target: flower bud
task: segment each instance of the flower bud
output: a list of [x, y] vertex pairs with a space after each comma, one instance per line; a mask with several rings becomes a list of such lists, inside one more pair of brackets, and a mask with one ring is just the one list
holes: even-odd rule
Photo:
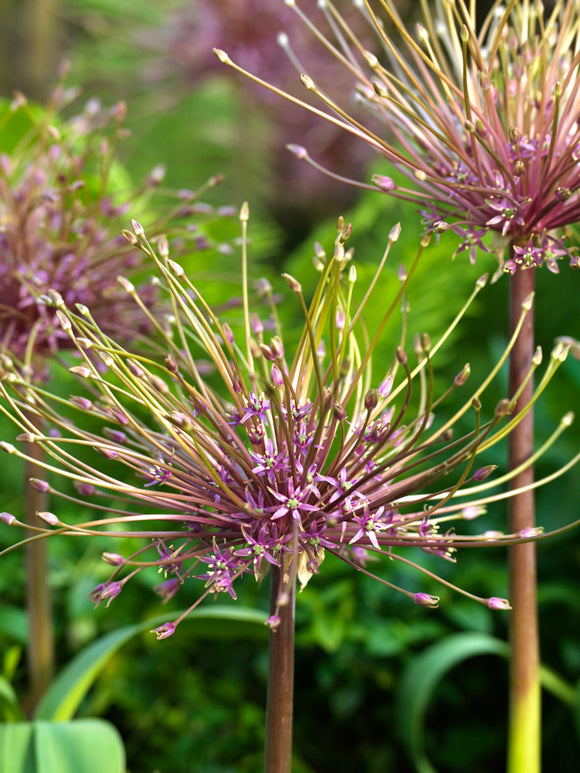
[[131, 226], [135, 235], [138, 237], [144, 237], [145, 233], [142, 225], [136, 220], [135, 219], [131, 219]]
[[51, 512], [45, 511], [37, 511], [36, 514], [39, 517], [51, 526], [55, 526], [60, 522], [56, 515]]
[[394, 182], [390, 177], [382, 175], [373, 175], [373, 181], [382, 191], [389, 192], [395, 189], [396, 186]]
[[91, 497], [95, 495], [96, 491], [95, 487], [91, 484], [84, 482], [79, 482], [75, 482], [75, 487], [79, 494], [84, 497]]
[[272, 615], [265, 621], [265, 625], [269, 627], [273, 631], [275, 631], [280, 627], [281, 619], [279, 615]]
[[501, 399], [498, 403], [495, 409], [495, 418], [501, 418], [505, 416], [510, 413], [510, 401], [507, 399]]
[[473, 475], [473, 480], [480, 482], [484, 481], [497, 469], [497, 465], [488, 465], [483, 467], [476, 470]]
[[68, 332], [72, 330], [72, 326], [70, 321], [64, 312], [59, 309], [56, 313], [57, 318], [61, 327], [63, 331]]
[[543, 527], [530, 527], [522, 529], [518, 532], [517, 536], [526, 539], [530, 538], [531, 539], [541, 535], [544, 533]]
[[41, 479], [34, 478], [30, 478], [29, 481], [33, 488], [41, 493], [45, 493], [49, 491], [50, 487], [48, 483]]
[[178, 366], [175, 360], [171, 355], [167, 355], [165, 359], [165, 363], [169, 371], [173, 374], [178, 374], [179, 370]]
[[251, 328], [254, 335], [258, 336], [262, 335], [264, 328], [262, 323], [258, 315], [254, 313], [251, 316]]
[[376, 407], [378, 403], [378, 394], [377, 390], [373, 389], [365, 395], [364, 403], [365, 409], [369, 412], [373, 411]]
[[380, 397], [385, 398], [389, 395], [392, 389], [394, 379], [392, 374], [388, 374], [386, 378], [380, 384], [378, 389], [378, 393]]
[[282, 373], [279, 367], [274, 363], [271, 367], [270, 376], [271, 374], [271, 380], [273, 385], [278, 388], [282, 387], [284, 385], [284, 381]]
[[69, 372], [82, 378], [89, 379], [94, 375], [90, 369], [84, 366], [75, 366], [68, 368]]
[[459, 387], [465, 384], [470, 375], [470, 365], [466, 364], [460, 373], [457, 374], [454, 380], [455, 385]]
[[174, 623], [169, 622], [162, 625], [150, 631], [155, 634], [158, 641], [167, 638], [173, 635], [176, 627]]
[[490, 609], [497, 610], [511, 610], [511, 606], [508, 600], [496, 597], [492, 597], [486, 600], [487, 605]]
[[416, 604], [427, 607], [434, 608], [438, 607], [440, 598], [426, 593], [419, 592], [419, 593], [414, 594], [413, 599]]
[[73, 395], [69, 397], [69, 402], [76, 407], [81, 409], [87, 411], [92, 409], [93, 405], [92, 401], [85, 397]]
[[294, 143], [290, 143], [286, 145], [287, 149], [295, 155], [298, 159], [302, 160], [307, 159], [309, 154], [305, 147]]
[[107, 563], [113, 566], [120, 566], [124, 565], [125, 561], [124, 557], [119, 554], [106, 552], [103, 552], [101, 558]]
[[287, 273], [283, 273], [282, 276], [285, 280], [292, 291], [298, 294], [302, 294], [302, 288], [299, 282], [293, 277]]
[[182, 266], [172, 259], [167, 261], [169, 267], [173, 272], [176, 276], [180, 278], [184, 276], [185, 272]]

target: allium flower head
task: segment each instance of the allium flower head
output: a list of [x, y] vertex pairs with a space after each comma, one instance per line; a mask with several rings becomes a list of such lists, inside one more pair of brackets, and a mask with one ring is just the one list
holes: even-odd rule
[[[328, 120], [361, 138], [413, 181], [409, 188], [397, 185], [392, 179], [378, 174], [373, 181], [377, 189], [420, 204], [429, 228], [437, 232], [451, 228], [463, 239], [458, 251], [468, 250], [473, 262], [477, 246], [489, 249], [481, 240], [488, 233], [495, 235], [491, 246], [501, 259], [508, 240], [516, 246], [501, 268], [508, 273], [544, 265], [557, 273], [559, 259], [566, 255], [577, 268], [579, 258], [562, 237], [561, 228], [579, 220], [580, 158], [580, 43], [580, 6], [576, 0], [557, 1], [550, 12], [541, 3], [524, 0], [495, 1], [479, 29], [476, 20], [476, 3], [451, 0], [420, 1], [425, 20], [412, 31], [406, 28], [391, 1], [358, 0], [350, 15], [342, 15], [330, 0], [320, 2], [333, 22], [324, 28], [313, 24], [294, 0], [285, 0], [322, 44], [351, 75], [357, 96], [388, 129], [388, 137], [382, 137], [379, 120], [365, 125], [344, 100], [338, 102], [322, 88], [316, 70], [302, 74], [303, 85], [322, 100], [329, 112], [321, 111]], [[375, 35], [366, 37], [354, 33], [352, 21], [361, 12]], [[293, 148], [300, 158], [311, 160], [306, 148]], [[223, 61], [233, 64], [223, 52], [217, 53]]]
[[[332, 553], [367, 575], [366, 559], [372, 554], [415, 565], [403, 549], [414, 547], [450, 561], [461, 544], [495, 544], [507, 538], [497, 533], [460, 537], [451, 529], [451, 520], [472, 521], [494, 497], [485, 493], [493, 466], [476, 464], [477, 456], [506, 435], [519, 418], [509, 419], [512, 404], [505, 399], [485, 418], [480, 397], [507, 355], [507, 351], [482, 385], [465, 395], [458, 409], [438, 422], [435, 415], [449, 396], [468, 389], [469, 366], [463, 367], [443, 396], [433, 396], [432, 361], [447, 336], [433, 344], [425, 334], [416, 344], [418, 363], [413, 367], [401, 345], [390, 361], [371, 366], [373, 346], [396, 311], [428, 237], [395, 294], [377, 330], [366, 330], [362, 319], [377, 279], [401, 227], [392, 228], [388, 246], [370, 287], [359, 296], [351, 250], [345, 246], [351, 230], [341, 219], [332, 255], [317, 249], [318, 284], [308, 304], [296, 278], [284, 276], [305, 322], [296, 343], [284, 339], [271, 286], [262, 280], [258, 286], [265, 303], [250, 310], [250, 290], [243, 285], [243, 313], [239, 326], [219, 318], [161, 240], [157, 254], [136, 221], [125, 237], [153, 259], [173, 310], [169, 320], [152, 319], [166, 350], [161, 362], [131, 352], [107, 334], [85, 306], [69, 307], [53, 293], [60, 328], [84, 356], [84, 364], [70, 369], [91, 388], [91, 397], [61, 399], [24, 379], [5, 356], [0, 384], [0, 408], [20, 426], [19, 440], [39, 444], [55, 461], [46, 467], [74, 480], [80, 499], [59, 492], [73, 501], [88, 501], [103, 517], [82, 525], [66, 524], [55, 513], [45, 514], [40, 533], [90, 535], [102, 532], [146, 539], [145, 546], [130, 557], [108, 552], [103, 557], [113, 568], [111, 577], [92, 592], [93, 603], [112, 602], [132, 575], [151, 565], [166, 575], [157, 590], [164, 601], [172, 597], [190, 577], [198, 578], [207, 588], [192, 608], [207, 594], [227, 593], [234, 599], [239, 578], [249, 573], [259, 580], [270, 566], [281, 567], [278, 605], [284, 604], [296, 579], [303, 585], [319, 570], [326, 553]], [[538, 395], [566, 353], [568, 346], [559, 344], [537, 389]], [[420, 589], [400, 589], [421, 606], [435, 606], [438, 599]], [[461, 417], [471, 414], [468, 428], [453, 438], [452, 431]], [[172, 634], [179, 619], [156, 630], [161, 639]], [[209, 359], [215, 372], [204, 376], [198, 364]], [[27, 457], [12, 444], [0, 443], [1, 450]], [[128, 293], [147, 312], [133, 287]], [[244, 206], [241, 217], [245, 233], [248, 213]], [[103, 430], [85, 428], [88, 418]], [[116, 499], [113, 505], [98, 500], [109, 495]], [[7, 513], [3, 521], [13, 526], [17, 521]], [[279, 615], [272, 613], [268, 624], [275, 627]], [[478, 281], [472, 298], [486, 283]], [[498, 600], [478, 599], [492, 607]], [[520, 323], [531, 306], [527, 299]], [[542, 358], [535, 357], [529, 376]], [[245, 240], [242, 261], [246, 275]]]
[[[3, 109], [2, 122], [25, 128], [17, 143], [0, 154], [0, 350], [7, 350], [16, 358], [38, 368], [38, 359], [71, 345], [70, 339], [58, 324], [48, 294], [55, 291], [69, 304], [81, 303], [89, 307], [104, 332], [126, 341], [149, 327], [147, 317], [131, 301], [116, 280], [117, 274], [134, 275], [140, 271], [141, 253], [119, 234], [129, 208], [148, 214], [147, 205], [153, 191], [159, 187], [165, 173], [161, 167], [154, 169], [140, 187], [129, 187], [128, 178], [115, 158], [118, 143], [125, 133], [123, 126], [125, 108], [122, 102], [107, 110], [95, 99], [88, 101], [80, 113], [64, 121], [58, 114], [79, 94], [74, 90], [59, 86], [45, 110], [29, 105], [21, 95]], [[175, 201], [151, 228], [154, 233], [176, 225], [177, 214], [190, 214], [197, 195], [188, 191], [187, 202]], [[143, 301], [150, 306], [155, 296], [154, 287], [143, 288]]]

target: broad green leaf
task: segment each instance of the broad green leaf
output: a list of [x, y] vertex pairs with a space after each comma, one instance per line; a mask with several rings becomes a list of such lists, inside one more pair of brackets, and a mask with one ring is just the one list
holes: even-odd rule
[[438, 684], [447, 672], [459, 663], [471, 657], [487, 654], [508, 656], [509, 648], [505, 642], [485, 634], [469, 632], [452, 635], [435, 644], [413, 659], [403, 676], [398, 697], [398, 718], [401, 735], [419, 773], [436, 773], [435, 769], [426, 757], [424, 747], [424, 718], [429, 703]]
[[70, 722], [61, 722], [57, 723], [38, 721], [27, 723], [14, 723], [0, 726], [0, 770], [12, 773], [125, 773], [125, 755], [121, 738], [112, 724], [99, 719], [83, 719]]
[[[489, 635], [476, 632], [466, 632], [452, 635], [430, 647], [413, 659], [403, 675], [398, 697], [397, 713], [401, 736], [419, 773], [436, 773], [435, 769], [427, 758], [424, 749], [424, 720], [429, 703], [439, 683], [448, 671], [463, 661], [472, 657], [491, 654], [509, 658], [509, 647], [507, 643]], [[574, 710], [580, 736], [580, 683], [576, 690], [551, 669], [541, 664], [540, 669], [540, 680], [543, 688]]]
[[[40, 719], [62, 721], [71, 719], [92, 684], [117, 650], [134, 636], [149, 630], [167, 621], [167, 616], [164, 616], [122, 628], [105, 635], [81, 651], [63, 670], [55, 680], [36, 709], [35, 718]], [[185, 626], [198, 636], [233, 636], [237, 637], [258, 636], [267, 636], [267, 630], [264, 625], [265, 615], [263, 611], [228, 605], [217, 605], [211, 608], [195, 611], [180, 625]]]

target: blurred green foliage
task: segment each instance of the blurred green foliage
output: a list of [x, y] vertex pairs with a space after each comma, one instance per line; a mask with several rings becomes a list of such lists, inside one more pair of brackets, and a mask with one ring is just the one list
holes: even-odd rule
[[[401, 675], [429, 645], [463, 631], [506, 638], [506, 617], [456, 596], [393, 562], [378, 568], [395, 584], [441, 595], [440, 610], [424, 610], [329, 558], [298, 599], [295, 712], [295, 773], [413, 772], [398, 727], [408, 719], [397, 714]], [[294, 234], [284, 233], [267, 210], [267, 159], [241, 156], [234, 142], [240, 120], [246, 120], [228, 72], [201, 83], [195, 89], [175, 80], [156, 84], [141, 77], [148, 65], [147, 50], [138, 48], [139, 39], [155, 37], [176, 1], [61, 0], [72, 80], [81, 84], [87, 97], [98, 94], [106, 104], [125, 98], [132, 135], [121, 148], [128, 175], [137, 181], [159, 163], [167, 165], [167, 186], [196, 188], [213, 173], [227, 173], [211, 204], [239, 204], [250, 199], [253, 275], [268, 277], [281, 289], [280, 271], [295, 274], [306, 289], [314, 277], [311, 260], [314, 240], [330, 250], [334, 236], [335, 216], [323, 223], [290, 253], [287, 248], [304, 229], [296, 222]], [[79, 712], [112, 720], [123, 736], [131, 773], [252, 773], [261, 768], [267, 651], [264, 641], [201, 636], [183, 626], [174, 638], [159, 643], [147, 633], [131, 642], [110, 661]], [[504, 769], [507, 668], [503, 659], [482, 656], [461, 663], [438, 685], [426, 710], [425, 745], [427, 755], [438, 771], [481, 773]], [[149, 590], [158, 578], [140, 574], [107, 609], [91, 610], [86, 594], [109, 573], [98, 557], [103, 549], [116, 550], [110, 540], [52, 540], [50, 545], [59, 664], [63, 665], [97, 636], [160, 614], [162, 609]], [[580, 678], [580, 596], [576, 588], [580, 564], [580, 542], [574, 533], [541, 543], [538, 549], [543, 662], [573, 686]], [[495, 261], [484, 255], [473, 268], [464, 254], [451, 261], [454, 239], [443, 234], [428, 250], [409, 291], [410, 335], [428, 330], [433, 340], [445, 329], [482, 273], [495, 270]], [[391, 226], [401, 220], [404, 228], [381, 282], [386, 300], [396, 286], [399, 263], [409, 265], [419, 245], [420, 217], [412, 208], [376, 194], [364, 194], [344, 216], [352, 223], [359, 287], [363, 290], [382, 254]], [[486, 374], [506, 343], [508, 282], [502, 279], [480, 294], [443, 353], [436, 358], [436, 385], [443, 386], [469, 361], [474, 385]], [[22, 554], [10, 553], [0, 563], [0, 673], [21, 695], [25, 684], [25, 625]], [[537, 274], [537, 336], [547, 355], [557, 335], [580, 336], [577, 275], [563, 265], [559, 278], [546, 271]], [[482, 596], [506, 596], [507, 576], [505, 550], [460, 554], [457, 566], [442, 568], [427, 555], [424, 565]], [[546, 769], [569, 773], [577, 769], [579, 742], [571, 710], [550, 695], [544, 702], [544, 750]], [[580, 361], [569, 359], [536, 408], [537, 439], [545, 439], [565, 411], [579, 407]], [[216, 303], [236, 294], [239, 259], [236, 251], [230, 256], [207, 252], [186, 261], [187, 268]], [[578, 518], [579, 475], [572, 473], [538, 492], [538, 522], [550, 531]], [[2, 455], [0, 509], [21, 514], [22, 473], [16, 459]], [[537, 466], [538, 478], [550, 473], [578, 450], [578, 430], [571, 429]], [[237, 604], [267, 609], [267, 590], [246, 581]], [[229, 241], [238, 235], [236, 222], [212, 224], [215, 241]], [[299, 320], [289, 291], [282, 318], [286, 330]], [[81, 519], [87, 515], [65, 501], [52, 504], [67, 519]], [[505, 508], [498, 504], [486, 518], [490, 528], [504, 528]], [[65, 395], [71, 391], [70, 378], [54, 370], [55, 382]], [[384, 347], [396, 346], [400, 333], [397, 324], [386, 334]], [[0, 526], [0, 549], [11, 543], [15, 533]], [[378, 303], [366, 321], [373, 330], [383, 310]], [[16, 432], [0, 419], [0, 437], [11, 440]], [[503, 394], [500, 384], [489, 397], [488, 411]], [[255, 131], [269, 131], [255, 114]]]

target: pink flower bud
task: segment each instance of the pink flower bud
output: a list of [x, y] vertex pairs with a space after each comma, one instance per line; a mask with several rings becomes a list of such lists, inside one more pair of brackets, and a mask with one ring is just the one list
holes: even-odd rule
[[39, 517], [51, 526], [55, 526], [60, 522], [56, 515], [50, 512], [46, 511], [37, 511], [36, 514]]
[[416, 604], [427, 607], [434, 608], [438, 607], [440, 598], [426, 593], [419, 592], [419, 593], [414, 594], [413, 599]]
[[33, 488], [42, 493], [47, 493], [50, 489], [49, 484], [45, 481], [40, 479], [34, 478], [30, 478], [29, 481]]
[[176, 627], [174, 623], [169, 622], [162, 625], [150, 631], [155, 634], [158, 640], [166, 639], [173, 635]]
[[511, 610], [511, 606], [508, 600], [496, 597], [492, 597], [487, 600], [487, 605], [490, 609], [497, 610]]

